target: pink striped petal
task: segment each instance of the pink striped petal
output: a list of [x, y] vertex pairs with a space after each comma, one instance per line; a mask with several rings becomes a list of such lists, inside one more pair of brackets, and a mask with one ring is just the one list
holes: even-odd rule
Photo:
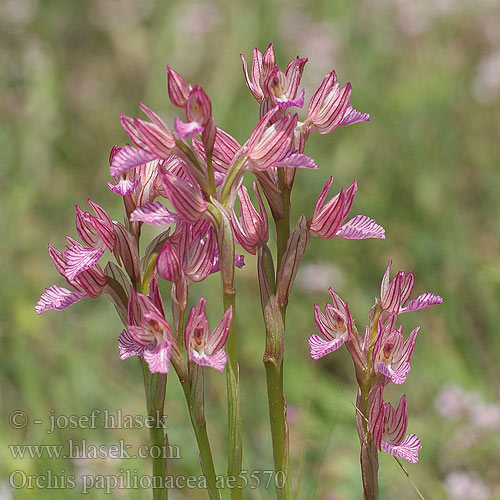
[[383, 450], [393, 456], [404, 459], [411, 463], [418, 463], [418, 454], [422, 447], [420, 439], [414, 434], [408, 434], [403, 441], [399, 444], [394, 444], [390, 443], [382, 442], [382, 450]]
[[133, 182], [127, 179], [122, 179], [115, 185], [114, 185], [108, 181], [107, 184], [110, 190], [116, 194], [123, 196], [126, 196], [132, 193], [139, 184], [139, 179]]
[[140, 166], [156, 159], [155, 156], [141, 149], [135, 148], [129, 145], [125, 145], [113, 157], [110, 167], [110, 174], [114, 177], [119, 175], [133, 168]]
[[86, 248], [79, 244], [75, 244], [67, 250], [65, 254], [67, 261], [67, 266], [65, 270], [65, 277], [69, 280], [73, 280], [81, 273], [95, 266], [104, 252], [104, 249], [99, 247], [91, 248]]
[[123, 360], [136, 355], [142, 357], [145, 347], [144, 345], [137, 343], [135, 339], [127, 329], [124, 329], [121, 333], [118, 339], [118, 343], [120, 351], [119, 357]]
[[186, 104], [189, 96], [189, 88], [187, 84], [180, 74], [179, 74], [167, 65], [167, 74], [168, 78], [167, 81], [168, 91], [169, 97], [171, 101], [175, 106], [183, 108]]
[[197, 122], [193, 121], [186, 123], [179, 119], [181, 118], [176, 117], [174, 122], [174, 126], [177, 133], [180, 138], [192, 137], [195, 135], [202, 134], [204, 127]]
[[397, 369], [393, 369], [391, 366], [387, 366], [384, 362], [380, 362], [378, 368], [379, 372], [387, 377], [394, 383], [399, 385], [405, 382], [407, 374], [409, 373], [411, 367], [409, 362], [403, 362]]
[[207, 366], [215, 369], [219, 371], [223, 371], [227, 361], [227, 353], [222, 349], [211, 355], [207, 355], [204, 353], [199, 353], [194, 350], [190, 352], [190, 359], [195, 363], [201, 366]]
[[345, 126], [361, 122], [369, 121], [371, 116], [367, 113], [362, 113], [356, 110], [350, 105], [349, 105], [346, 110], [342, 119], [338, 126]]
[[166, 280], [175, 283], [180, 279], [182, 272], [180, 262], [180, 257], [175, 249], [168, 239], [164, 244], [158, 256], [157, 261], [156, 268], [160, 276]]
[[151, 373], [168, 373], [170, 366], [170, 361], [171, 347], [170, 343], [166, 342], [161, 342], [155, 347], [151, 349], [145, 349], [143, 356], [148, 365], [149, 369]]
[[235, 261], [235, 266], [240, 269], [244, 267], [245, 265], [245, 256], [241, 254], [235, 253], [235, 258], [234, 263]]
[[88, 296], [84, 293], [78, 292], [73, 292], [67, 289], [55, 285], [45, 289], [45, 291], [41, 296], [35, 308], [36, 314], [41, 314], [51, 309], [56, 311], [62, 310]]
[[441, 304], [443, 301], [442, 297], [439, 296], [432, 293], [426, 293], [421, 295], [416, 299], [409, 301], [406, 307], [401, 309], [399, 313], [419, 310], [425, 308], [429, 306]]
[[313, 159], [304, 154], [293, 151], [288, 153], [281, 159], [276, 162], [273, 166], [274, 167], [302, 168], [317, 169], [319, 168], [315, 163]]
[[323, 339], [317, 335], [314, 334], [309, 338], [310, 354], [312, 358], [316, 360], [338, 349], [344, 342], [346, 338], [342, 337], [328, 341]]
[[402, 441], [406, 432], [408, 419], [408, 413], [406, 397], [404, 394], [400, 400], [397, 409], [394, 409], [390, 403], [384, 402], [385, 423], [383, 440], [389, 443], [398, 444]]
[[358, 215], [343, 225], [337, 232], [335, 236], [340, 238], [351, 239], [363, 239], [372, 238], [385, 239], [385, 231], [383, 227], [377, 224], [375, 220], [363, 215]]
[[222, 348], [225, 344], [227, 340], [230, 326], [232, 319], [232, 305], [226, 311], [223, 316], [221, 320], [214, 330], [210, 336], [206, 345], [206, 348], [208, 352], [214, 353]]
[[298, 97], [294, 99], [286, 100], [276, 99], [276, 103], [279, 108], [284, 109], [291, 107], [295, 107], [302, 108], [304, 104], [305, 96], [305, 90], [303, 89], [300, 93]]
[[389, 259], [388, 264], [388, 265], [382, 279], [381, 286], [380, 297], [383, 298], [386, 294], [388, 290], [389, 284], [390, 270], [392, 263], [391, 259], [390, 261]]
[[374, 398], [370, 409], [369, 416], [369, 428], [373, 441], [379, 450], [381, 449], [382, 439], [384, 429], [385, 417], [385, 412], [384, 403], [382, 397], [383, 388], [379, 385], [376, 390]]
[[160, 226], [174, 223], [178, 221], [179, 217], [175, 213], [171, 212], [163, 205], [159, 202], [155, 202], [149, 203], [137, 208], [131, 215], [129, 220], [133, 221], [147, 222], [147, 224]]
[[191, 223], [195, 223], [200, 220], [203, 215], [206, 211], [207, 204], [202, 195], [200, 185], [193, 185], [186, 181], [167, 172], [161, 172], [161, 179], [168, 198], [181, 218]]

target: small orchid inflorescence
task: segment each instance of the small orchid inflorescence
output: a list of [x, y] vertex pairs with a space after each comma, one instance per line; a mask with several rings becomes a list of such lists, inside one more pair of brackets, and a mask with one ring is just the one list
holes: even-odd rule
[[361, 462], [365, 499], [377, 498], [378, 450], [382, 450], [396, 457], [404, 459], [411, 463], [416, 463], [421, 446], [420, 438], [413, 434], [406, 435], [408, 417], [406, 396], [402, 396], [397, 409], [383, 399], [383, 389], [391, 382], [398, 385], [404, 383], [411, 367], [410, 362], [414, 349], [419, 327], [414, 328], [405, 340], [402, 330], [402, 325], [396, 327], [398, 315], [406, 312], [419, 310], [434, 305], [442, 303], [442, 297], [431, 293], [422, 294], [415, 299], [410, 300], [414, 285], [414, 273], [401, 271], [389, 282], [391, 262], [389, 262], [381, 283], [380, 298], [376, 298], [375, 303], [369, 312], [369, 323], [366, 327], [363, 338], [358, 332], [348, 306], [334, 290], [330, 289], [332, 302], [325, 305], [324, 313], [316, 303], [314, 307], [315, 321], [321, 335], [313, 334], [309, 340], [310, 351], [312, 359], [318, 359], [336, 350], [345, 344], [353, 360], [357, 382], [359, 386], [356, 407], [356, 421], [362, 449], [361, 454]]
[[[323, 239], [342, 238], [348, 239], [385, 238], [384, 229], [369, 217], [360, 214], [347, 221], [357, 189], [356, 181], [327, 200], [333, 177], [328, 178], [309, 217], [299, 216], [293, 229], [291, 222], [291, 195], [297, 169], [318, 170], [315, 160], [303, 153], [310, 133], [328, 134], [339, 127], [369, 120], [369, 115], [356, 111], [349, 103], [352, 91], [350, 82], [341, 88], [335, 72], [327, 74], [307, 104], [307, 114], [302, 122], [291, 110], [306, 105], [305, 91], [299, 89], [306, 58], [293, 59], [283, 71], [278, 68], [272, 44], [262, 53], [254, 48], [250, 75], [245, 58], [241, 55], [246, 84], [259, 106], [259, 120], [243, 145], [216, 125], [210, 99], [199, 85], [191, 86], [174, 69], [167, 67], [168, 96], [173, 105], [183, 111], [170, 128], [149, 106], [138, 105], [148, 119], [120, 115], [120, 121], [132, 144], [113, 147], [109, 158], [111, 181], [108, 188], [123, 199], [124, 223], [113, 221], [100, 205], [88, 199], [95, 215], [76, 207], [76, 229], [82, 243], [68, 236], [63, 253], [49, 245], [49, 253], [58, 271], [73, 289], [53, 285], [45, 290], [35, 309], [39, 314], [51, 309], [59, 311], [84, 298], [107, 294], [125, 326], [118, 339], [120, 358], [139, 357], [143, 369], [148, 413], [156, 418], [163, 413], [167, 373], [173, 368], [183, 388], [200, 455], [202, 469], [210, 499], [221, 499], [204, 412], [204, 380], [206, 367], [226, 372], [228, 408], [228, 474], [237, 479], [230, 498], [242, 499], [242, 429], [240, 403], [235, 274], [244, 264], [244, 255], [236, 253], [236, 245], [257, 257], [257, 272], [264, 323], [266, 328], [264, 355], [275, 473], [285, 478], [277, 489], [278, 500], [294, 498], [291, 482], [286, 404], [283, 387], [283, 366], [286, 313], [290, 292], [303, 255], [313, 235]], [[358, 334], [346, 303], [334, 292], [324, 313], [315, 305], [315, 318], [322, 337], [314, 335], [310, 338], [311, 356], [317, 359], [345, 344], [353, 358], [359, 387], [356, 419], [364, 452], [372, 461], [379, 449], [415, 462], [421, 442], [412, 434], [405, 438], [407, 414], [405, 396], [396, 410], [382, 399], [382, 389], [390, 381], [399, 384], [405, 380], [418, 328], [404, 341], [401, 328], [395, 326], [398, 314], [441, 302], [438, 296], [428, 294], [408, 302], [413, 286], [413, 274], [400, 273], [389, 283], [389, 267], [383, 279], [381, 297], [372, 309], [364, 340]], [[190, 308], [190, 289], [213, 273], [221, 275], [223, 312], [217, 326], [211, 330], [206, 315], [206, 299], [200, 298], [197, 305]], [[376, 498], [376, 470], [363, 465], [365, 498]], [[140, 252], [141, 229], [144, 224], [161, 227], [158, 235]], [[160, 293], [159, 278], [170, 284], [170, 312], [165, 306]], [[153, 474], [163, 479], [166, 474], [166, 458], [153, 459]], [[165, 431], [159, 426], [151, 431], [152, 445], [165, 446]], [[153, 499], [167, 499], [169, 489], [160, 483], [153, 486]], [[249, 173], [254, 175], [252, 187], [256, 203], [243, 183]], [[270, 235], [275, 235], [275, 254], [268, 246]], [[102, 266], [107, 250], [115, 257]]]

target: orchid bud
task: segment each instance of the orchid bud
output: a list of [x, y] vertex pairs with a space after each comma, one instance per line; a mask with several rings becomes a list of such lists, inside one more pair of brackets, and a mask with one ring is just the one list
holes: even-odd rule
[[189, 222], [194, 223], [198, 221], [205, 214], [207, 205], [202, 195], [200, 187], [166, 171], [162, 170], [160, 173], [163, 185], [169, 200], [176, 210], [179, 217]]
[[160, 276], [167, 281], [173, 282], [177, 282], [181, 276], [181, 269], [178, 254], [171, 244], [169, 240], [166, 240], [158, 256], [156, 268]]
[[167, 84], [169, 97], [172, 103], [177, 107], [184, 108], [189, 97], [190, 89], [188, 85], [182, 77], [181, 75], [174, 71], [171, 67], [167, 65]]
[[117, 261], [122, 263], [126, 271], [133, 283], [138, 283], [140, 279], [140, 266], [139, 251], [137, 241], [130, 231], [121, 224], [117, 222], [113, 222], [116, 233], [116, 243], [113, 252]]
[[[150, 122], [135, 118], [131, 118], [122, 114], [120, 116], [120, 120], [123, 127], [131, 139], [139, 148], [155, 158], [164, 159], [168, 159], [174, 151], [176, 146], [175, 137], [158, 115], [145, 105], [141, 103], [140, 107], [151, 120]], [[117, 158], [121, 155], [117, 154]]]
[[288, 302], [288, 297], [301, 261], [309, 241], [309, 233], [305, 218], [302, 214], [297, 222], [296, 227], [289, 237], [285, 252], [283, 255], [277, 277], [277, 296], [280, 307], [286, 306]]
[[256, 183], [254, 180], [253, 185], [253, 189], [258, 201], [259, 207], [259, 213], [252, 204], [246, 188], [243, 184], [238, 190], [238, 194], [240, 201], [240, 214], [238, 218], [233, 210], [232, 217], [233, 227], [237, 241], [245, 250], [254, 255], [258, 246], [268, 240], [268, 227], [267, 214]]
[[274, 108], [265, 114], [254, 129], [248, 141], [246, 154], [250, 163], [252, 168], [256, 170], [264, 170], [272, 166], [285, 156], [285, 153], [289, 150], [293, 140], [294, 129], [297, 123], [297, 115], [286, 115], [275, 123], [269, 124], [270, 120], [275, 114], [278, 108]]

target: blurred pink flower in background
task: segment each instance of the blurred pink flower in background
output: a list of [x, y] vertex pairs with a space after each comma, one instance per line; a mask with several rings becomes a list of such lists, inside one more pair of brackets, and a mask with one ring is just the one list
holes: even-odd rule
[[490, 497], [490, 492], [488, 487], [477, 474], [465, 471], [456, 471], [447, 475], [445, 481], [445, 487], [451, 500], [488, 500]]

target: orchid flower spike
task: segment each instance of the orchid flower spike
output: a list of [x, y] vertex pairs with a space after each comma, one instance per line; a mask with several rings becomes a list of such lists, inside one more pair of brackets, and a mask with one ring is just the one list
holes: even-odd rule
[[191, 309], [186, 325], [185, 332], [185, 344], [189, 360], [201, 366], [208, 366], [220, 371], [224, 369], [227, 359], [227, 354], [223, 348], [227, 340], [232, 317], [232, 307], [228, 307], [221, 320], [213, 332], [210, 331], [206, 314], [206, 300], [202, 297], [195, 308]]

